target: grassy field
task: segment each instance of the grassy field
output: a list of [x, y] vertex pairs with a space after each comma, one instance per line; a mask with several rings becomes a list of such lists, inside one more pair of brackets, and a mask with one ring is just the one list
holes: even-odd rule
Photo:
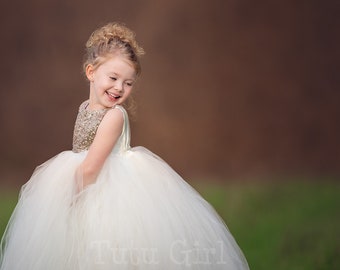
[[[247, 259], [251, 269], [256, 270], [304, 270], [326, 270], [339, 269], [340, 265], [340, 183], [326, 181], [318, 182], [254, 183], [237, 184], [233, 183], [220, 184], [196, 183], [191, 183], [215, 208], [225, 220], [230, 230], [239, 244]], [[17, 191], [11, 192], [1, 191], [0, 196], [0, 234], [4, 231], [8, 219], [16, 203]]]
[[298, 270], [306, 269], [321, 270], [339, 269], [340, 263], [340, 183], [326, 183], [290, 182], [286, 183], [245, 184], [241, 185], [229, 184], [222, 186], [210, 186], [206, 184], [196, 187], [208, 201], [212, 204], [225, 220], [230, 230], [244, 252], [251, 269]]

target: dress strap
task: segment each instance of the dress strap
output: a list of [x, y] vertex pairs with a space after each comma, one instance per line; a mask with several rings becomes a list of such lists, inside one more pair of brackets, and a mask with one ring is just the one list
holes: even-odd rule
[[115, 105], [112, 109], [116, 108], [123, 112], [124, 122], [122, 133], [120, 139], [122, 140], [121, 143], [122, 150], [128, 150], [131, 148], [130, 143], [130, 128], [128, 114], [124, 107], [123, 107], [120, 105]]

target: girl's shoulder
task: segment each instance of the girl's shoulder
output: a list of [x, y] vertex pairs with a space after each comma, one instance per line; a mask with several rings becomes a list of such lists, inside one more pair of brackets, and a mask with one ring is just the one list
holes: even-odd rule
[[115, 105], [111, 108], [114, 109], [116, 108], [123, 112], [123, 114], [127, 114], [127, 112], [123, 106], [121, 105], [117, 105], [119, 104]]
[[115, 105], [111, 108], [110, 108], [106, 111], [106, 115], [117, 115], [117, 111], [121, 112], [118, 114], [121, 115], [122, 118], [124, 122], [128, 120], [128, 114], [124, 107], [121, 105], [117, 105], [119, 104]]

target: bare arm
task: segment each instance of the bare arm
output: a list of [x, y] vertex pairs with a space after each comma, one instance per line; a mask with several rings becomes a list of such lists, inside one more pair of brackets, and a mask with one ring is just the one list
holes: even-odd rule
[[124, 118], [123, 114], [120, 110], [116, 108], [108, 111], [101, 122], [97, 130], [95, 138], [90, 147], [86, 157], [79, 167], [77, 171], [78, 189], [80, 190], [91, 184], [95, 182], [98, 175], [106, 159], [112, 150], [120, 135], [122, 131], [124, 122]]

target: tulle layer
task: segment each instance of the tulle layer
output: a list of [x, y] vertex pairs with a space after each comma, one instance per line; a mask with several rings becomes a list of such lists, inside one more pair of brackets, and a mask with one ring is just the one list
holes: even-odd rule
[[76, 194], [76, 169], [85, 157], [86, 152], [76, 153], [69, 151], [63, 152], [38, 167], [27, 184], [22, 187], [19, 201], [10, 221], [2, 242], [2, 261], [1, 270], [77, 270], [172, 269], [249, 269], [241, 251], [223, 221], [212, 207], [186, 182], [162, 160], [143, 147], [135, 147], [123, 153], [112, 154], [106, 161], [96, 182], [80, 193]]

